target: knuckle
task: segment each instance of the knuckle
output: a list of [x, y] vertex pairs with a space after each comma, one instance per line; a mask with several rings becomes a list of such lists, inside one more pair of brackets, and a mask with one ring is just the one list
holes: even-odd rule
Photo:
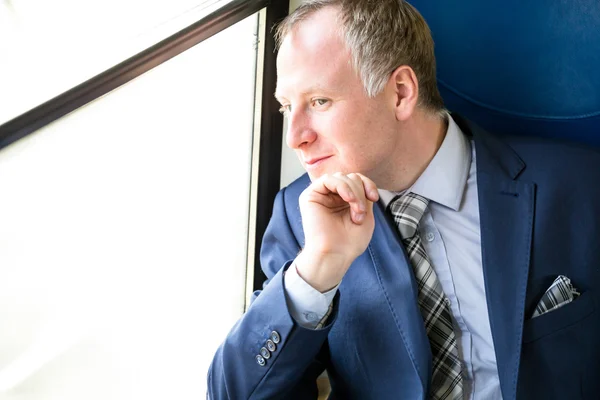
[[299, 195], [299, 200], [302, 201], [308, 196], [308, 193], [311, 189], [311, 187], [308, 187], [308, 188], [301, 192], [300, 197]]
[[322, 185], [326, 185], [326, 184], [331, 182], [333, 177], [332, 176], [331, 174], [325, 173], [327, 174], [323, 174], [319, 179], [314, 182], [313, 183], [313, 184]]

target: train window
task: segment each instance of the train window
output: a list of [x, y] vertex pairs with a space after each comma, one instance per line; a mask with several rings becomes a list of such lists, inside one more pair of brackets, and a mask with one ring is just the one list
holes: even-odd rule
[[231, 2], [233, 0], [176, 0], [151, 2], [140, 0], [110, 0], [96, 1], [56, 0], [51, 2], [30, 0], [0, 0], [0, 124], [9, 120], [43, 102], [86, 80], [174, 33], [211, 12]]
[[[206, 373], [217, 346], [244, 310], [249, 219], [257, 50], [258, 14], [254, 14], [93, 102], [61, 118], [0, 151], [0, 264], [2, 268], [0, 283], [0, 398], [5, 399], [182, 399], [205, 397]], [[45, 58], [27, 66], [26, 80], [47, 66], [51, 71], [58, 67]], [[16, 85], [31, 95], [38, 81]], [[60, 56], [58, 61], [66, 67], [72, 61]], [[125, 2], [108, 2], [119, 9]], [[6, 91], [0, 97], [8, 103]], [[101, 30], [110, 35], [105, 23]], [[145, 1], [143, 8], [155, 6]], [[72, 45], [70, 51], [81, 52]]]

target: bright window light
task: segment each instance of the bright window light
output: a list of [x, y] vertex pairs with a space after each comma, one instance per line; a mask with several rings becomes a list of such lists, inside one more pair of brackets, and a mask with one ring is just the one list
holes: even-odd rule
[[256, 62], [256, 37], [258, 18], [255, 14], [103, 97], [0, 151], [0, 327], [0, 398], [4, 400], [64, 400], [205, 399], [207, 370], [215, 350], [244, 310]]

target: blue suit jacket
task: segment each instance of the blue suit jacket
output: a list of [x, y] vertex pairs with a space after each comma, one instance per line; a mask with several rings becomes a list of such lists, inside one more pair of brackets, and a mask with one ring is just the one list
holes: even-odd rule
[[[569, 144], [563, 144], [532, 138], [498, 138], [455, 116], [463, 132], [473, 136], [476, 152], [483, 267], [488, 309], [503, 399], [597, 399], [600, 395], [600, 322], [599, 301], [600, 279], [600, 152]], [[416, 301], [416, 286], [405, 252], [394, 227], [380, 207], [375, 207], [375, 230], [368, 248], [350, 267], [334, 300], [334, 309], [327, 326], [320, 330], [306, 330], [294, 322], [286, 308], [283, 273], [303, 246], [304, 238], [297, 198], [310, 182], [304, 175], [277, 195], [270, 224], [264, 238], [261, 253], [262, 267], [269, 279], [246, 313], [233, 328], [215, 355], [208, 377], [209, 396], [214, 399], [298, 399], [316, 398], [315, 378], [326, 368], [332, 384], [332, 399], [427, 399], [431, 364], [429, 344]], [[534, 319], [530, 318], [538, 301], [557, 276], [562, 274], [569, 277], [582, 294], [572, 303]], [[254, 359], [273, 330], [280, 334], [281, 342], [263, 367]]]

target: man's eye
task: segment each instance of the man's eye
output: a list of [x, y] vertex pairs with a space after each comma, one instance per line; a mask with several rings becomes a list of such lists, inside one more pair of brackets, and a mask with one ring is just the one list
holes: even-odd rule
[[317, 99], [313, 100], [313, 105], [316, 106], [322, 106], [328, 103], [328, 100], [326, 99]]
[[283, 105], [279, 108], [279, 112], [285, 116], [286, 115], [291, 111], [291, 106], [289, 105]]

